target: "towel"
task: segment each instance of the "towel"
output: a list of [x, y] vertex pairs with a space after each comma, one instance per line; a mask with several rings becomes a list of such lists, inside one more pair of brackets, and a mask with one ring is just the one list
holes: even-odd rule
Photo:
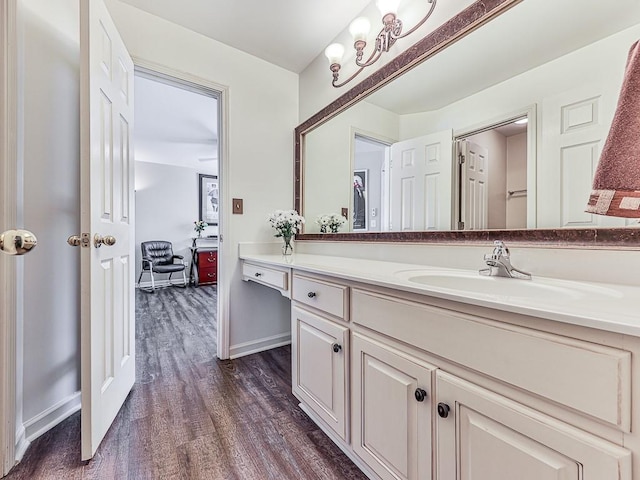
[[586, 212], [603, 215], [632, 218], [640, 218], [640, 41], [635, 41], [629, 52], [623, 82], [614, 118], [597, 167]]

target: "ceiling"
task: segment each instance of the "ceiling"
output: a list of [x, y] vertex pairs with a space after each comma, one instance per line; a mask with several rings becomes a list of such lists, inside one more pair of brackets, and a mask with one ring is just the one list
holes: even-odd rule
[[192, 168], [210, 172], [217, 172], [218, 142], [218, 114], [217, 99], [136, 75], [135, 80], [135, 144], [136, 160]]
[[160, 0], [119, 0], [128, 4], [155, 15], [294, 72], [299, 73], [330, 44], [372, 0]]

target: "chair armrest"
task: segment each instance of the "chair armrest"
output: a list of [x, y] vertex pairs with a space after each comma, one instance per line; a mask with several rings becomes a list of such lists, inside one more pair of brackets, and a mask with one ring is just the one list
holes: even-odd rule
[[143, 267], [144, 270], [144, 264], [147, 263], [149, 264], [149, 269], [151, 269], [153, 268], [153, 264], [152, 260], [147, 257], [143, 257], [142, 259]]
[[180, 260], [184, 259], [184, 256], [180, 255], [173, 255], [173, 259], [182, 259]]

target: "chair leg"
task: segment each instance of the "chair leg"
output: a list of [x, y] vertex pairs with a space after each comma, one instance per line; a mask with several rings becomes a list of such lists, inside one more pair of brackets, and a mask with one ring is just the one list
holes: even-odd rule
[[138, 280], [137, 282], [137, 286], [139, 289], [140, 285], [141, 279], [144, 272], [144, 269], [142, 269]]
[[155, 291], [155, 282], [154, 278], [153, 271], [154, 270], [150, 269], [151, 281], [151, 290], [153, 294]]
[[182, 270], [183, 279], [184, 285], [182, 285], [186, 288], [188, 286], [187, 281], [186, 272], [186, 268]]

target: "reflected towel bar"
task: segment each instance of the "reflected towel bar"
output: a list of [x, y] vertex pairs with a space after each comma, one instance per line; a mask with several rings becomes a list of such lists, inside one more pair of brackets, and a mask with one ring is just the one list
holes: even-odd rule
[[508, 191], [508, 195], [509, 197], [520, 194], [521, 195], [525, 196], [527, 193], [527, 189], [522, 189], [518, 190], [510, 190]]

